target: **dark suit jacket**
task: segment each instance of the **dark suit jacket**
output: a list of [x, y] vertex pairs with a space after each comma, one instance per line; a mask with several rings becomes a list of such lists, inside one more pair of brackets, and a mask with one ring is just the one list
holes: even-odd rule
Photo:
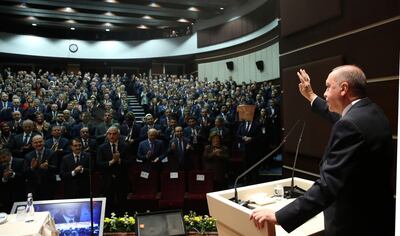
[[153, 152], [149, 159], [147, 156], [148, 151], [152, 150], [150, 148], [149, 140], [147, 139], [141, 142], [140, 142], [137, 155], [139, 160], [141, 160], [145, 162], [149, 162], [157, 158], [159, 158], [161, 161], [164, 157], [165, 159], [165, 154], [163, 142], [162, 141], [157, 139], [154, 141], [154, 145]]
[[[190, 144], [190, 140], [188, 138], [184, 137], [183, 138], [183, 151], [178, 148], [179, 144], [179, 140], [178, 138], [174, 138], [170, 141], [169, 145], [168, 156], [168, 166], [173, 170], [184, 170], [188, 171], [192, 169], [191, 150], [186, 149], [187, 145]], [[172, 151], [172, 144], [174, 144], [176, 148]]]
[[120, 140], [117, 148], [120, 154], [121, 162], [120, 164], [116, 163], [110, 166], [108, 162], [112, 160], [112, 153], [110, 143], [106, 142], [102, 144], [98, 147], [97, 154], [97, 158], [96, 163], [101, 175], [102, 181], [102, 193], [104, 194], [111, 188], [112, 180], [115, 180], [115, 182], [118, 186], [113, 187], [121, 188], [125, 191], [128, 186], [128, 168], [132, 162], [132, 158], [131, 153], [128, 153], [126, 144]]
[[[24, 158], [25, 155], [29, 152], [33, 150], [33, 149], [30, 145], [30, 147], [26, 149], [22, 149], [22, 148], [24, 145], [23, 139], [24, 135], [24, 133], [22, 133], [11, 137], [9, 142], [7, 146], [11, 150], [14, 157], [20, 158]], [[28, 141], [29, 143], [30, 144], [33, 137], [39, 133], [33, 132], [32, 132], [30, 136]]]
[[66, 198], [77, 198], [88, 197], [89, 193], [89, 170], [90, 154], [82, 152], [80, 158], [79, 165], [81, 165], [84, 169], [83, 173], [78, 173], [72, 176], [72, 172], [76, 167], [77, 165], [75, 161], [74, 157], [72, 153], [64, 156], [61, 163], [60, 176], [64, 183], [64, 190]]
[[55, 184], [56, 180], [55, 173], [56, 175], [56, 162], [54, 154], [50, 149], [44, 148], [44, 152], [40, 163], [48, 162], [48, 168], [47, 170], [39, 168], [39, 167], [35, 169], [31, 169], [31, 161], [37, 158], [37, 154], [35, 150], [30, 152], [25, 155], [25, 173], [27, 177], [27, 188], [28, 192], [33, 192], [37, 199], [50, 199], [53, 197]]
[[[391, 182], [393, 164], [392, 137], [388, 121], [381, 109], [368, 98], [364, 98], [353, 105], [343, 117], [334, 124], [328, 144], [320, 164], [320, 177], [304, 196], [299, 197], [292, 203], [276, 212], [277, 222], [287, 231], [291, 231], [321, 211], [324, 211], [325, 225], [325, 235], [394, 235], [394, 193]], [[312, 105], [313, 110], [323, 115], [333, 122], [339, 116], [328, 112], [326, 103], [323, 99], [317, 98]]]
[[0, 166], [0, 187], [1, 191], [0, 198], [1, 203], [3, 203], [7, 209], [2, 209], [6, 211], [10, 211], [12, 206], [13, 202], [25, 200], [26, 196], [24, 168], [24, 160], [19, 158], [13, 158], [11, 164], [11, 168], [15, 174], [14, 178], [9, 178], [6, 183], [1, 180], [2, 179], [4, 170], [3, 166]]

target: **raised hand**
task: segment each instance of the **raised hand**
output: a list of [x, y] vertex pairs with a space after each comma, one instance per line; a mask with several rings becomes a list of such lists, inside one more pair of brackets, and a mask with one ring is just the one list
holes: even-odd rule
[[297, 73], [297, 75], [300, 81], [299, 85], [299, 90], [303, 97], [304, 97], [311, 102], [318, 96], [313, 92], [313, 90], [311, 86], [310, 78], [309, 76], [304, 69], [300, 69]]

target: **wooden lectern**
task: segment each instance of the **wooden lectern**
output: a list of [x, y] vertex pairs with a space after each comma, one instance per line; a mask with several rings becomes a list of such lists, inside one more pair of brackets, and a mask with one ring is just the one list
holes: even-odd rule
[[[319, 214], [305, 223], [289, 234], [280, 226], [266, 225], [262, 230], [258, 230], [249, 219], [252, 210], [246, 207], [241, 206], [229, 199], [234, 198], [234, 189], [220, 191], [207, 194], [207, 199], [210, 215], [217, 219], [218, 236], [260, 236], [303, 235], [312, 235], [324, 230], [324, 222], [323, 213]], [[274, 191], [274, 187], [278, 185], [285, 186], [290, 186], [291, 182], [291, 178], [279, 180], [265, 183], [242, 187], [237, 189], [238, 193], [238, 198], [244, 201], [252, 199], [253, 196], [263, 194], [270, 196], [272, 196]], [[274, 203], [269, 204], [259, 207], [263, 207], [278, 210], [295, 199], [283, 199], [281, 200], [274, 200]], [[315, 182], [299, 178], [294, 178], [294, 185], [306, 190]]]

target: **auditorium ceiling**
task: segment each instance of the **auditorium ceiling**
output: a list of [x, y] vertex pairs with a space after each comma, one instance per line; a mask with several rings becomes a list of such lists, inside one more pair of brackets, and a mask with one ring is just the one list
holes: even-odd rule
[[192, 29], [198, 21], [213, 19], [243, 6], [252, 0], [131, 0], [33, 0], [0, 0], [0, 18], [2, 22], [0, 26], [0, 31], [6, 32], [28, 34], [59, 38], [75, 38], [89, 40], [105, 40], [109, 39], [126, 40], [159, 38], [180, 36], [192, 33]]

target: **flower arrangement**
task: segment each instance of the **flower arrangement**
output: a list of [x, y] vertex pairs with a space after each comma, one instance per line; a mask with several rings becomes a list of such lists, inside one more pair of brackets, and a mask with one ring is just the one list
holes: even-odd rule
[[205, 234], [205, 232], [215, 232], [217, 231], [216, 224], [216, 219], [207, 215], [201, 216], [192, 211], [190, 211], [188, 215], [184, 215], [184, 220], [185, 226], [187, 231], [195, 231], [202, 234]]
[[135, 221], [134, 217], [130, 216], [126, 213], [123, 217], [116, 217], [116, 213], [111, 213], [111, 218], [106, 217], [104, 220], [104, 231], [107, 232], [131, 232], [135, 231]]

